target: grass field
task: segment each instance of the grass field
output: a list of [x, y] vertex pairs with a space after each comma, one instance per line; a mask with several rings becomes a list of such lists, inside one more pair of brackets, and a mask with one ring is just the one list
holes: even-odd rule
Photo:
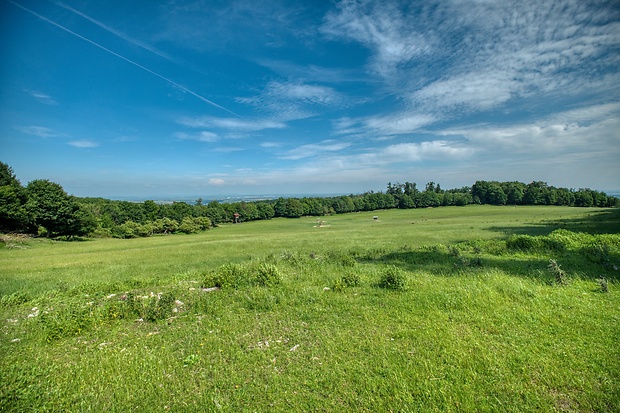
[[0, 251], [0, 411], [232, 411], [538, 411], [579, 412], [620, 411], [620, 270], [620, 209], [468, 206], [418, 210], [396, 210], [340, 215], [321, 218], [279, 219], [223, 226], [204, 233], [123, 240], [104, 239], [64, 242], [7, 239]]

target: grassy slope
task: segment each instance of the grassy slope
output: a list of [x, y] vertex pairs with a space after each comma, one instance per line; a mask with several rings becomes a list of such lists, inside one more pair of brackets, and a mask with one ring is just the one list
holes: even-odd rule
[[[613, 281], [607, 294], [598, 293], [597, 275], [617, 280], [617, 272], [568, 252], [479, 253], [460, 243], [461, 257], [444, 247], [418, 248], [425, 245], [505, 238], [509, 234], [546, 235], [557, 227], [599, 233], [620, 233], [618, 210], [535, 207], [473, 207], [374, 212], [327, 217], [321, 229], [312, 218], [229, 225], [203, 234], [130, 240], [98, 240], [79, 243], [30, 242], [26, 249], [0, 249], [0, 292], [3, 296], [0, 373], [4, 385], [0, 391], [0, 410], [73, 411], [267, 411], [357, 410], [365, 411], [620, 411], [619, 291]], [[275, 264], [283, 275], [283, 284], [273, 287], [247, 287], [204, 293], [195, 289], [207, 273], [226, 262], [266, 261]], [[139, 292], [169, 291], [185, 303], [174, 318], [153, 323], [115, 318], [117, 299], [106, 295], [134, 289]], [[409, 279], [407, 292], [392, 292], [375, 287], [386, 265], [399, 267]], [[553, 286], [546, 268], [549, 258], [557, 258], [570, 277], [568, 286]], [[360, 285], [340, 292], [323, 290], [348, 272], [360, 276]], [[94, 308], [80, 330], [62, 332], [50, 338], [50, 329], [75, 324], [83, 308]], [[468, 267], [461, 258], [481, 257], [483, 267]], [[34, 306], [50, 312], [46, 319], [28, 316]]]

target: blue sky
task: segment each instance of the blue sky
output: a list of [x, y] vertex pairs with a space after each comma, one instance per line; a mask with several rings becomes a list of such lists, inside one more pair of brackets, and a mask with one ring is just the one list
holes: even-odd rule
[[10, 164], [23, 184], [41, 177], [60, 183], [69, 193], [81, 196], [122, 196], [353, 193], [385, 189], [387, 182], [439, 182], [444, 189], [469, 185], [478, 180], [543, 180], [554, 186], [620, 189], [620, 4], [613, 1], [531, 0], [319, 1], [226, 1], [194, 0], [146, 1], [0, 0], [0, 161]]

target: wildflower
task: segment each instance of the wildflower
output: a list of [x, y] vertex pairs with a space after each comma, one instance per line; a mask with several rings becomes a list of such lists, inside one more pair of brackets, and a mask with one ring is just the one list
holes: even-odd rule
[[33, 311], [27, 317], [27, 318], [31, 318], [36, 317], [39, 315], [40, 311], [37, 307], [33, 307], [31, 311]]

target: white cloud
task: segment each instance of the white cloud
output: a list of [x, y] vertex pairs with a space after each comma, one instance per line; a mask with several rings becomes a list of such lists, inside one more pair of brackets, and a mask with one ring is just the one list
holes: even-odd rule
[[324, 25], [320, 29], [322, 33], [337, 38], [348, 38], [359, 42], [374, 52], [371, 68], [381, 76], [392, 76], [394, 71], [400, 65], [408, 62], [419, 56], [430, 52], [433, 41], [429, 34], [423, 35], [416, 31], [414, 22], [409, 16], [405, 15], [396, 2], [343, 1], [338, 4], [338, 11], [327, 14]]
[[620, 154], [620, 104], [614, 103], [580, 108], [558, 113], [537, 121], [500, 126], [496, 125], [474, 125], [463, 128], [447, 129], [436, 133], [442, 136], [456, 136], [466, 139], [469, 146], [488, 156], [506, 160], [519, 158], [533, 160], [546, 159], [545, 163], [550, 165], [568, 156], [585, 159], [593, 159], [598, 156], [602, 162], [614, 154]]
[[100, 143], [90, 140], [73, 140], [75, 141], [70, 141], [67, 143], [71, 146], [78, 148], [91, 148], [98, 147]]
[[226, 185], [226, 181], [224, 179], [218, 178], [212, 178], [208, 180], [208, 184], [214, 186], [221, 186]]
[[59, 104], [58, 102], [49, 95], [41, 92], [39, 91], [31, 90], [27, 90], [25, 91], [29, 94], [34, 98], [41, 103], [54, 106]]
[[219, 138], [217, 134], [207, 131], [203, 131], [193, 134], [189, 134], [181, 132], [174, 134], [178, 139], [187, 140], [193, 140], [201, 142], [206, 142], [210, 143], [219, 141]]
[[595, 7], [587, 2], [552, 0], [542, 2], [533, 0], [513, 2], [450, 0], [417, 4], [396, 1], [381, 3], [362, 1], [340, 1], [336, 10], [327, 15], [320, 32], [333, 38], [352, 40], [368, 48], [372, 54], [368, 61], [372, 72], [379, 74], [390, 92], [404, 99], [409, 105], [442, 118], [454, 116], [453, 112], [486, 110], [499, 107], [516, 98], [546, 98], [550, 95], [577, 95], [598, 92], [617, 97], [620, 92], [620, 80], [616, 74], [620, 65], [620, 56], [613, 52], [620, 42], [620, 24], [617, 12], [607, 7]]
[[391, 136], [398, 135], [409, 134], [435, 122], [436, 118], [432, 115], [413, 112], [401, 112], [401, 113], [390, 115], [381, 115], [359, 118], [343, 118], [336, 120], [333, 124], [336, 134], [343, 135], [355, 135], [364, 137], [371, 136], [375, 139], [386, 140]]
[[271, 118], [286, 121], [308, 118], [316, 115], [318, 111], [322, 111], [326, 108], [337, 108], [347, 106], [347, 101], [344, 96], [331, 87], [318, 85], [314, 85], [296, 81], [281, 82], [279, 81], [270, 81], [258, 95], [250, 97], [238, 98], [239, 102], [251, 105], [263, 112], [267, 113]]
[[25, 126], [18, 129], [23, 133], [38, 136], [44, 138], [66, 137], [66, 135], [62, 133], [57, 132], [51, 129], [46, 127], [36, 126]]
[[267, 129], [281, 129], [286, 127], [285, 123], [266, 119], [254, 120], [231, 118], [221, 118], [206, 116], [193, 118], [186, 117], [179, 120], [178, 123], [193, 128], [213, 128], [244, 132], [257, 131]]
[[388, 146], [379, 153], [379, 157], [384, 160], [391, 162], [412, 162], [432, 160], [447, 160], [462, 159], [470, 156], [475, 152], [472, 148], [457, 146], [455, 142], [447, 141], [426, 141], [418, 143], [403, 143]]
[[280, 156], [281, 159], [294, 160], [299, 160], [299, 159], [312, 157], [329, 152], [336, 152], [347, 148], [352, 145], [347, 142], [339, 142], [332, 140], [325, 140], [316, 144], [311, 144], [303, 145], [288, 151]]

